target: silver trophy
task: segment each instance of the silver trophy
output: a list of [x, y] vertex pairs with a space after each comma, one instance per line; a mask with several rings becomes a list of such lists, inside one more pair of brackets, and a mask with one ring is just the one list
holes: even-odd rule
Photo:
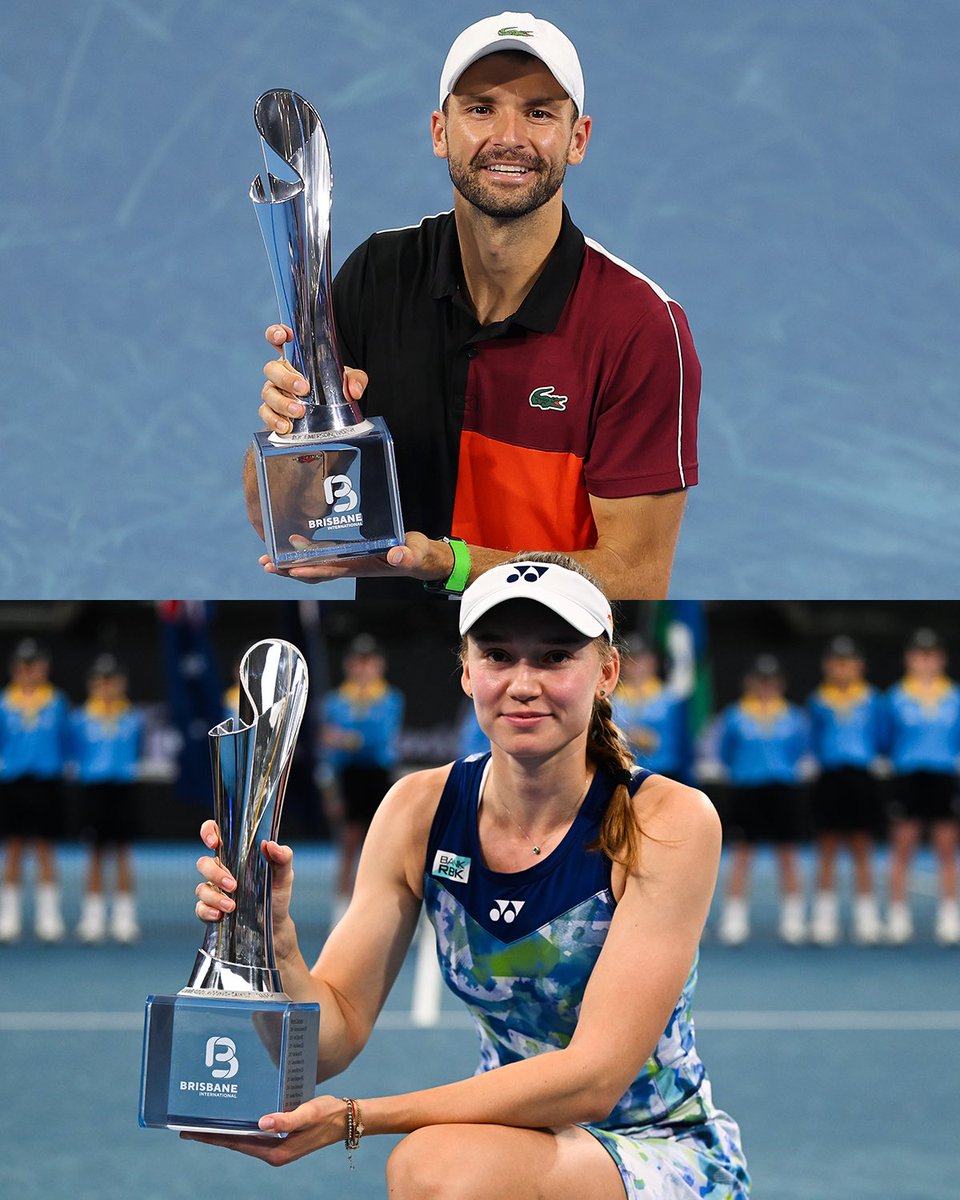
[[317, 111], [303, 97], [287, 89], [266, 91], [256, 102], [254, 116], [262, 146], [265, 168], [251, 183], [250, 194], [259, 220], [279, 304], [281, 322], [293, 329], [292, 364], [310, 384], [304, 417], [294, 420], [291, 435], [257, 433], [253, 445], [258, 476], [265, 541], [276, 566], [288, 566], [325, 559], [381, 554], [404, 539], [392, 439], [382, 418], [365, 418], [358, 405], [345, 394], [333, 312], [330, 260], [330, 226], [332, 203], [332, 171], [327, 138]]
[[181, 1129], [259, 1134], [257, 1122], [266, 1112], [289, 1110], [313, 1096], [319, 1021], [319, 1005], [295, 1003], [284, 993], [272, 946], [271, 871], [260, 850], [263, 840], [277, 840], [283, 799], [307, 698], [308, 678], [305, 660], [297, 648], [285, 641], [266, 639], [249, 648], [240, 665], [240, 719], [231, 718], [209, 732], [216, 817], [221, 835], [220, 862], [237, 881], [236, 908], [208, 928], [187, 985], [176, 995], [152, 996], [147, 999], [140, 1099], [140, 1125]]

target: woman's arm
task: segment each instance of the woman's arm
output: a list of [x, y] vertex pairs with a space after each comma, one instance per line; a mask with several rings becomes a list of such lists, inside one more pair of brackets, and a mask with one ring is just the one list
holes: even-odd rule
[[[364, 1046], [408, 950], [416, 926], [422, 897], [422, 875], [430, 826], [449, 766], [406, 776], [390, 789], [374, 817], [361, 854], [356, 883], [349, 909], [328, 938], [317, 962], [310, 969], [300, 950], [296, 926], [289, 912], [293, 878], [293, 851], [274, 842], [265, 842], [262, 850], [272, 865], [272, 897], [275, 951], [284, 989], [291, 999], [321, 1004], [317, 1079], [325, 1079], [344, 1070]], [[215, 858], [203, 857], [197, 865], [207, 882], [199, 886], [197, 912], [203, 920], [215, 920], [233, 904], [229, 894], [236, 886]], [[211, 850], [220, 845], [215, 823], [206, 822], [201, 833]]]
[[719, 820], [709, 800], [699, 792], [657, 775], [642, 786], [635, 801], [635, 812], [645, 834], [638, 871], [614, 873], [614, 889], [623, 888], [604, 946], [586, 988], [576, 1030], [567, 1048], [501, 1067], [468, 1080], [412, 1094], [360, 1102], [367, 1132], [406, 1132], [426, 1124], [460, 1122], [500, 1124], [540, 1128], [600, 1119], [608, 1114], [652, 1054], [686, 982], [708, 912], [718, 869], [721, 838]]
[[[614, 873], [614, 890], [621, 893], [608, 936], [586, 989], [575, 1034], [567, 1048], [509, 1064], [460, 1082], [397, 1096], [359, 1100], [365, 1133], [405, 1133], [431, 1124], [472, 1123], [547, 1128], [600, 1119], [608, 1114], [650, 1057], [682, 992], [708, 911], [719, 863], [720, 824], [712, 805], [700, 792], [655, 775], [639, 789], [634, 808], [645, 834], [639, 870]], [[270, 1145], [251, 1139], [235, 1147], [278, 1165], [344, 1138], [346, 1115], [342, 1100], [322, 1095], [291, 1112], [271, 1114], [261, 1121], [261, 1128], [290, 1134], [282, 1143]]]

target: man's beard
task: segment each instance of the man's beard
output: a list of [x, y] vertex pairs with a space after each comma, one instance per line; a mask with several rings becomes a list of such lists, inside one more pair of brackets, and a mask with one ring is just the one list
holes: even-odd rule
[[[469, 203], [488, 216], [501, 219], [511, 219], [525, 216], [547, 203], [561, 187], [565, 176], [566, 163], [543, 169], [548, 165], [538, 157], [528, 160], [487, 154], [479, 156], [470, 164], [462, 165], [449, 158], [448, 163], [449, 174], [454, 187]], [[481, 181], [480, 173], [485, 166], [494, 162], [506, 165], [524, 166], [539, 173], [532, 189], [513, 195], [507, 192], [494, 191], [494, 186]]]

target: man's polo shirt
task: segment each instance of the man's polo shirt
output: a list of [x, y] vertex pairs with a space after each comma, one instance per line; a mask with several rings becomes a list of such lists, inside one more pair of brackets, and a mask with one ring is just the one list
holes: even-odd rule
[[581, 235], [564, 207], [560, 236], [541, 274], [514, 316], [486, 327], [478, 322], [467, 299], [453, 212], [426, 218], [417, 227], [377, 233], [360, 246], [340, 269], [333, 289], [341, 358], [369, 374], [364, 411], [384, 417], [394, 438], [405, 527], [433, 536], [451, 532], [470, 543], [502, 550], [573, 550], [593, 547], [597, 536], [588, 497], [620, 498], [685, 488], [697, 482], [696, 428], [701, 372], [684, 312], [658, 286]]

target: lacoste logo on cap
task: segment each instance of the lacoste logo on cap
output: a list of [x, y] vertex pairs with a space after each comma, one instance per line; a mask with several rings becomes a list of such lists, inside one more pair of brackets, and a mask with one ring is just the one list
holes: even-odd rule
[[530, 37], [534, 36], [533, 31], [522, 30], [518, 28], [508, 26], [498, 30], [498, 36], [503, 37]]
[[554, 386], [548, 386], [535, 388], [528, 398], [531, 407], [548, 410], [564, 411], [568, 402], [568, 396], [556, 396]]

